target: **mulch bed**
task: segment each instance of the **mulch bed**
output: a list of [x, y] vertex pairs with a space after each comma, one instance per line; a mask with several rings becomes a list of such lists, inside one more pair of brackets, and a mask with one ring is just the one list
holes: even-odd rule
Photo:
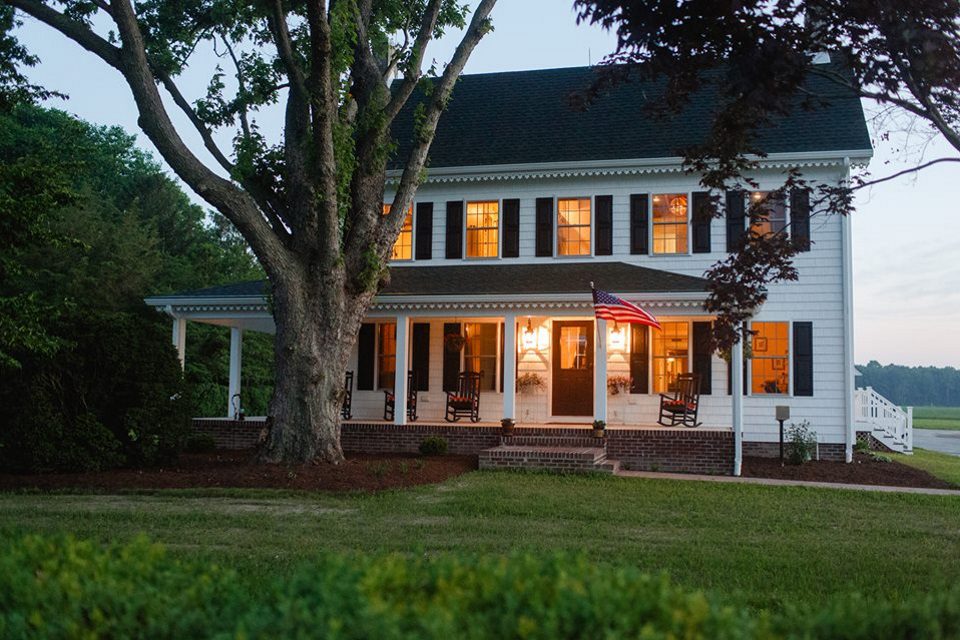
[[852, 463], [825, 461], [812, 461], [802, 465], [792, 465], [787, 463], [781, 468], [779, 458], [744, 457], [742, 468], [742, 476], [755, 477], [854, 484], [953, 489], [958, 488], [922, 470], [893, 461], [889, 462], [879, 462], [866, 453], [855, 452]]
[[352, 455], [340, 466], [321, 463], [290, 466], [256, 464], [253, 451], [219, 451], [206, 454], [182, 454], [178, 463], [170, 467], [140, 470], [120, 469], [100, 472], [35, 474], [31, 475], [0, 474], [0, 490], [21, 489], [103, 489], [107, 490], [199, 488], [263, 488], [332, 491], [375, 491], [441, 482], [477, 468], [477, 456], [458, 456], [450, 455], [431, 457], [399, 454], [383, 455]]

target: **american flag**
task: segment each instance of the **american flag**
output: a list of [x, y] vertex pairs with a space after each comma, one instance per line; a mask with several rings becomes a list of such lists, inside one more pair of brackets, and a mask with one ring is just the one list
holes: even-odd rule
[[650, 314], [641, 308], [616, 296], [604, 291], [592, 289], [595, 314], [598, 319], [611, 320], [618, 322], [641, 324], [661, 329], [659, 322]]

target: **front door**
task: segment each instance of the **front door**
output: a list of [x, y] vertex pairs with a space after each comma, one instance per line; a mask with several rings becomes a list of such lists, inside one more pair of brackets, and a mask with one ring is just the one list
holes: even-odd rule
[[554, 321], [553, 326], [553, 370], [552, 415], [557, 416], [591, 416], [593, 412], [593, 391], [594, 345], [592, 321]]

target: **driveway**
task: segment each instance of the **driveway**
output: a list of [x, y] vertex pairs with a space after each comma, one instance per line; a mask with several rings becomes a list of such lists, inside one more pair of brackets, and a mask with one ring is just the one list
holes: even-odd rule
[[914, 447], [926, 449], [960, 456], [960, 431], [954, 430], [942, 430], [920, 429], [915, 428], [913, 434], [913, 441]]

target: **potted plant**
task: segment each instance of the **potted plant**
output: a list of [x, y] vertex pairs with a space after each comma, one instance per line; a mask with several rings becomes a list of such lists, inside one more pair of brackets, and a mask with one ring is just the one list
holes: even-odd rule
[[501, 424], [503, 435], [507, 436], [512, 435], [516, 424], [514, 420], [510, 418], [501, 418]]
[[450, 352], [458, 352], [462, 350], [465, 344], [466, 338], [462, 335], [455, 333], [447, 333], [444, 337], [445, 348]]
[[593, 423], [593, 436], [597, 438], [601, 438], [605, 437], [606, 422], [602, 420], [595, 420]]
[[519, 376], [517, 380], [517, 389], [519, 393], [524, 394], [533, 393], [537, 391], [541, 391], [546, 389], [546, 383], [543, 377], [536, 373], [528, 372]]
[[619, 375], [615, 376], [608, 377], [607, 385], [609, 394], [613, 396], [629, 392], [631, 385], [631, 379], [626, 376]]

